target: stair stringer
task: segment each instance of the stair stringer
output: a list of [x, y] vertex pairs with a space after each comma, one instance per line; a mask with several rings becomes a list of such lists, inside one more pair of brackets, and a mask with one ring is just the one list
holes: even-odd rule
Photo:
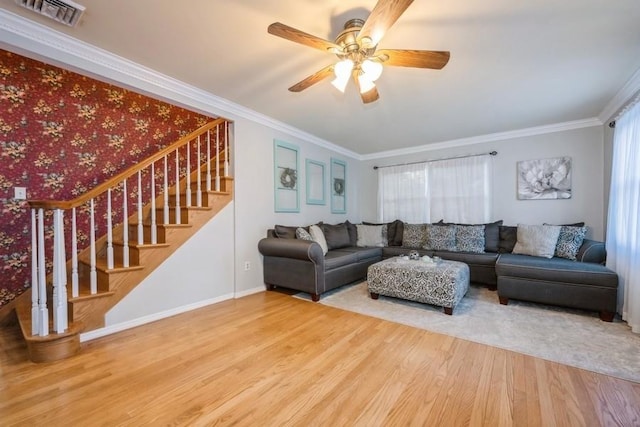
[[103, 293], [113, 293], [103, 298], [99, 294], [88, 298], [69, 298], [69, 305], [70, 316], [73, 322], [80, 321], [83, 325], [82, 332], [88, 332], [105, 326], [105, 315], [112, 308], [157, 268], [179, 248], [193, 236], [197, 234], [204, 225], [233, 200], [233, 195], [229, 192], [226, 194], [218, 193], [213, 204], [206, 208], [196, 208], [182, 209], [187, 211], [186, 224], [163, 226], [167, 245], [145, 245], [141, 248], [140, 261], [141, 268], [115, 269], [101, 273], [108, 275], [109, 290]]
[[80, 336], [82, 341], [102, 336], [224, 300], [233, 298], [235, 278], [234, 259], [234, 208], [232, 202], [208, 222], [170, 257], [166, 260], [105, 315], [105, 327]]

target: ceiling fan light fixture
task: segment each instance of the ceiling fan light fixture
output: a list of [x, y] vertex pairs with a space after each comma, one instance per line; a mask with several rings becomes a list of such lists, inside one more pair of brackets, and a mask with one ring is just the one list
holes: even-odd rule
[[373, 80], [372, 80], [365, 74], [361, 74], [358, 76], [358, 80], [360, 91], [360, 93], [363, 94], [368, 92], [372, 90], [376, 87]]
[[349, 59], [344, 59], [335, 64], [334, 71], [336, 78], [331, 82], [334, 87], [343, 93], [344, 93], [352, 72], [354, 65], [353, 61]]
[[383, 69], [382, 63], [368, 59], [365, 59], [360, 66], [362, 71], [368, 80], [373, 82], [377, 80], [381, 76]]

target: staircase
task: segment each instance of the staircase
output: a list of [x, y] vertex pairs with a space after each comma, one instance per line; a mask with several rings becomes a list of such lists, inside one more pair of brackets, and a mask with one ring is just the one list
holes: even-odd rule
[[[115, 177], [71, 201], [29, 201], [32, 217], [32, 287], [15, 301], [14, 305], [18, 321], [27, 344], [30, 358], [34, 362], [46, 362], [68, 358], [80, 350], [80, 333], [105, 327], [105, 314], [233, 199], [233, 180], [229, 175], [229, 122], [218, 118]], [[104, 229], [104, 235], [96, 238], [96, 229]], [[84, 241], [87, 248], [77, 250]]]

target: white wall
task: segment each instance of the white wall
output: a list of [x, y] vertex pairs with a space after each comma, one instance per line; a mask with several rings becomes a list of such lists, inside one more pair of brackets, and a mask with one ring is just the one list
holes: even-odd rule
[[123, 299], [106, 314], [106, 326], [110, 327], [139, 318], [169, 311], [182, 307], [190, 307], [233, 297], [234, 291], [234, 271], [230, 267], [234, 261], [234, 249], [233, 245], [234, 231], [234, 204], [231, 203], [224, 208], [195, 235], [182, 245], [171, 257], [166, 260]]
[[[257, 248], [258, 241], [265, 236], [268, 228], [273, 228], [274, 224], [289, 225], [307, 225], [319, 222], [337, 223], [345, 220], [358, 221], [360, 216], [356, 195], [358, 191], [357, 180], [360, 173], [359, 162], [352, 158], [277, 130], [243, 118], [238, 118], [235, 124], [235, 154], [234, 175], [235, 179], [236, 229], [235, 237], [236, 247], [236, 293], [241, 295], [255, 289], [263, 290], [262, 259]], [[300, 202], [300, 213], [274, 213], [274, 179], [273, 144], [274, 138], [299, 146], [299, 160], [298, 183]], [[307, 205], [305, 201], [305, 160], [308, 158], [325, 163], [326, 205]], [[332, 157], [345, 161], [347, 174], [346, 187], [347, 214], [332, 214], [329, 195], [330, 160]], [[252, 268], [248, 271], [244, 271], [244, 264], [247, 260]]]
[[[363, 161], [362, 172], [359, 180], [361, 184], [360, 202], [363, 216], [375, 219], [377, 190], [377, 174], [373, 169], [374, 164], [378, 166], [486, 152], [497, 151], [498, 155], [493, 158], [493, 220], [503, 219], [505, 225], [554, 223], [558, 224], [584, 221], [589, 228], [588, 236], [597, 239], [604, 238], [604, 169], [603, 126], [591, 127], [483, 143], [374, 160]], [[565, 200], [516, 200], [516, 163], [521, 160], [527, 160], [556, 157], [570, 156], [572, 160], [572, 198]]]

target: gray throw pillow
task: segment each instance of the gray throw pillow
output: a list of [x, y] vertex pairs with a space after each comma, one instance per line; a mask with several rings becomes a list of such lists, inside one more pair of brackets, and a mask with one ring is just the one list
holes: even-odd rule
[[426, 224], [425, 226], [426, 232], [426, 242], [423, 247], [429, 250], [456, 251], [456, 226], [454, 225], [445, 226]]
[[348, 229], [345, 223], [333, 225], [327, 224], [322, 224], [321, 227], [328, 246], [329, 250], [342, 248], [350, 246], [350, 239]]
[[402, 247], [411, 248], [421, 248], [424, 244], [426, 239], [425, 230], [425, 224], [412, 224], [404, 223], [403, 228]]
[[517, 227], [513, 226], [499, 226], [499, 236], [498, 253], [510, 253], [512, 252], [517, 240]]
[[517, 241], [513, 250], [513, 254], [521, 254], [549, 258], [553, 257], [560, 232], [561, 226], [541, 225], [530, 225], [518, 224], [517, 233]]
[[584, 240], [586, 232], [586, 227], [566, 226], [561, 226], [561, 229], [555, 249], [555, 256], [573, 260], [577, 259], [577, 254]]
[[275, 225], [274, 230], [277, 237], [282, 238], [295, 239], [296, 237], [296, 231], [298, 227], [297, 226], [293, 226]]
[[485, 253], [485, 225], [457, 225], [455, 228], [455, 250], [460, 252]]

